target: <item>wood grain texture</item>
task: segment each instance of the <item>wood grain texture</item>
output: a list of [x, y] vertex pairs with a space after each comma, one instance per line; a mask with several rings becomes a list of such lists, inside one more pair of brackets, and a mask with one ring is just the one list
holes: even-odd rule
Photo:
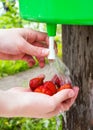
[[71, 74], [71, 78], [74, 85], [78, 85], [80, 89], [78, 97], [75, 104], [71, 108], [69, 112], [67, 112], [67, 128], [65, 128], [66, 125], [65, 124], [63, 129], [64, 130], [93, 130], [93, 91], [93, 26], [77, 26], [67, 25], [63, 25], [62, 28], [62, 40], [63, 46], [62, 50], [63, 54], [63, 60], [70, 70]]

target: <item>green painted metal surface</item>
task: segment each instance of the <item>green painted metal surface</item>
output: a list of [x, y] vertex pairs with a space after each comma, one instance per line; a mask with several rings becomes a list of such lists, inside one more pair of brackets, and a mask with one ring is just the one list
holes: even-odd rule
[[[93, 25], [93, 0], [19, 0], [19, 4], [20, 12], [21, 17], [27, 20], [29, 20], [37, 22], [43, 22], [49, 25], [48, 29], [49, 35], [51, 35], [55, 33], [56, 28], [56, 24], [62, 24], [79, 25]], [[50, 29], [50, 28], [54, 28], [55, 29]]]

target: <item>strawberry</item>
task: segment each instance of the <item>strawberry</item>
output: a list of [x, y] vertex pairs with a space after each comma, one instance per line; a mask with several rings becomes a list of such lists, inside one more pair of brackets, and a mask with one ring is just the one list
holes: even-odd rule
[[45, 85], [42, 85], [38, 87], [33, 91], [36, 92], [46, 94], [52, 96], [54, 94], [51, 92], [52, 91], [47, 88], [43, 86]]
[[56, 74], [55, 74], [52, 79], [51, 81], [52, 81], [59, 89], [61, 85], [62, 86], [64, 82], [63, 81], [61, 77]]
[[34, 91], [35, 92], [43, 93], [51, 96], [57, 92], [56, 86], [54, 85], [52, 81], [46, 81], [44, 84], [36, 88]]
[[58, 90], [59, 91], [63, 90], [64, 89], [72, 89], [72, 88], [71, 84], [65, 84], [61, 86]]
[[55, 84], [51, 81], [47, 81], [44, 83], [44, 87], [48, 89], [53, 93], [51, 94], [55, 94], [57, 91]]
[[38, 87], [34, 90], [34, 92], [38, 92], [41, 93], [43, 88], [43, 85], [42, 85]]
[[42, 75], [41, 77], [37, 77], [30, 80], [29, 85], [32, 91], [33, 91], [39, 86], [43, 84], [44, 77]]

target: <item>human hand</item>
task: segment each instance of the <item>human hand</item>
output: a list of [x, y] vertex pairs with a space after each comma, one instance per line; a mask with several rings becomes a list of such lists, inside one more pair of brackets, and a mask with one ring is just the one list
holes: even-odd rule
[[43, 67], [45, 63], [45, 57], [48, 56], [48, 48], [47, 50], [48, 44], [48, 37], [46, 33], [39, 32], [29, 29], [24, 29], [20, 28], [22, 29], [0, 29], [0, 59], [9, 60], [23, 60], [27, 61], [29, 66], [33, 66], [35, 64], [35, 60], [34, 57], [38, 60], [40, 67]]
[[73, 89], [65, 89], [55, 94], [56, 95], [51, 96], [44, 94], [39, 93], [31, 92], [30, 88], [26, 89], [28, 88], [15, 87], [17, 88], [13, 88], [5, 92], [2, 93], [4, 94], [0, 94], [0, 108], [1, 114], [0, 116], [7, 117], [24, 117], [41, 118], [50, 118], [57, 115], [61, 112], [67, 111], [72, 105], [75, 101], [77, 97], [79, 89], [77, 88], [79, 87], [73, 87]]

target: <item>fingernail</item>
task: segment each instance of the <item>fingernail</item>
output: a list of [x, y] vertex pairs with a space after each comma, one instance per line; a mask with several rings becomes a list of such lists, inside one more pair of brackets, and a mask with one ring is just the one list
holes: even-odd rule
[[49, 53], [49, 49], [43, 49], [42, 52], [43, 55], [48, 55]]
[[75, 94], [72, 90], [71, 93], [70, 91], [68, 96], [71, 97], [75, 96]]

